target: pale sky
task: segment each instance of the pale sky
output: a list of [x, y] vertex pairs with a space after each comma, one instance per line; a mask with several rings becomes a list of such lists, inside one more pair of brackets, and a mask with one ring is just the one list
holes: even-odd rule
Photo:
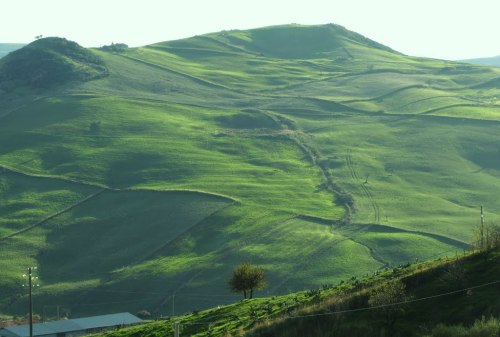
[[163, 41], [179, 39], [223, 30], [255, 28], [288, 23], [311, 24], [336, 23], [408, 55], [448, 59], [462, 59], [500, 55], [500, 0], [271, 0], [53, 0], [0, 0], [0, 43], [31, 42], [36, 35], [65, 37], [87, 47], [98, 47], [106, 44], [122, 42], [132, 46], [140, 46]]

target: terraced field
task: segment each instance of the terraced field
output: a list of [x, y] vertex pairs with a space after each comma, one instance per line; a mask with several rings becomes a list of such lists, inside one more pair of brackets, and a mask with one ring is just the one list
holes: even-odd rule
[[239, 299], [226, 288], [232, 266], [248, 259], [267, 268], [268, 296], [314, 287], [413, 260], [451, 254], [466, 247], [479, 217], [479, 205], [485, 206], [487, 221], [497, 221], [500, 210], [495, 198], [500, 185], [500, 137], [497, 132], [500, 115], [499, 69], [484, 66], [408, 57], [336, 25], [316, 26], [290, 25], [247, 31], [222, 32], [112, 53], [93, 49], [106, 67], [107, 76], [87, 82], [75, 81], [47, 88], [18, 88], [0, 93], [0, 266], [6, 275], [1, 281], [0, 313], [23, 314], [26, 302], [19, 277], [29, 265], [37, 265], [42, 286], [36, 291], [35, 310], [42, 312], [41, 306], [62, 305], [76, 315], [147, 309], [162, 315], [199, 309]]

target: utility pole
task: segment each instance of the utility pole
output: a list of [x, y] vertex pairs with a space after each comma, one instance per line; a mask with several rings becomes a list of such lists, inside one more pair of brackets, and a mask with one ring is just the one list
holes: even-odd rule
[[480, 236], [480, 244], [481, 250], [484, 249], [484, 219], [483, 206], [480, 207], [481, 213], [481, 219]]
[[55, 307], [56, 309], [56, 314], [57, 320], [60, 320], [60, 309], [64, 309], [60, 307], [62, 306], [60, 305], [44, 305], [43, 308], [43, 320], [44, 322], [47, 321], [47, 316], [49, 316], [45, 313], [47, 312], [46, 310], [47, 308], [51, 308]]
[[23, 276], [28, 278], [29, 296], [29, 337], [33, 337], [33, 311], [32, 294], [32, 290], [33, 286], [38, 286], [38, 284], [33, 285], [33, 279], [38, 279], [38, 277], [33, 277], [33, 270], [37, 270], [37, 267], [29, 267], [28, 270], [28, 274]]
[[174, 337], [180, 337], [180, 322], [174, 322]]
[[175, 316], [175, 293], [173, 293], [172, 298], [172, 315], [171, 315], [172, 317]]
[[28, 269], [29, 290], [29, 328], [30, 332], [29, 336], [32, 337], [33, 337], [33, 312], [32, 293], [32, 269], [30, 266]]

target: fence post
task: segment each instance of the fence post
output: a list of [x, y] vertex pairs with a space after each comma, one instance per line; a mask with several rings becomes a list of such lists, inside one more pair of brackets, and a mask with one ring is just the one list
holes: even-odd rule
[[174, 322], [174, 337], [180, 337], [180, 322]]

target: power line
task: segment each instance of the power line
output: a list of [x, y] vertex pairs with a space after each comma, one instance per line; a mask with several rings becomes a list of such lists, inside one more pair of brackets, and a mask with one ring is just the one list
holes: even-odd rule
[[[117, 293], [134, 294], [146, 294], [157, 295], [168, 296], [172, 295], [172, 292], [154, 292], [132, 291], [127, 291], [113, 290], [98, 289], [90, 291], [94, 292]], [[233, 295], [227, 294], [223, 295], [211, 294], [195, 294], [189, 293], [191, 294], [183, 294], [178, 296], [195, 298], [206, 297], [230, 297], [232, 298], [237, 296], [238, 295]]]
[[[94, 289], [89, 289], [88, 292], [97, 292], [112, 293], [137, 294], [167, 296], [171, 295], [171, 292], [152, 292], [138, 291], [116, 290]], [[234, 295], [224, 294], [193, 294], [192, 293], [188, 294], [182, 295], [182, 297], [193, 298], [195, 299], [200, 298], [234, 298]], [[453, 248], [448, 250], [444, 251], [431, 255], [426, 256], [426, 259], [429, 259], [430, 257], [442, 255], [448, 252], [457, 252], [461, 249]], [[128, 303], [139, 302], [137, 301], [130, 301], [126, 302], [114, 302], [96, 303], [92, 305], [102, 305], [122, 303]], [[108, 276], [113, 274], [113, 272], [105, 272], [101, 273], [95, 273], [91, 275], [104, 275]], [[178, 285], [178, 282], [171, 281], [173, 282], [165, 282], [174, 285]], [[481, 241], [479, 240], [471, 244], [473, 245]], [[62, 275], [68, 275], [71, 273], [62, 273]], [[90, 274], [86, 274], [87, 276]]]
[[[319, 314], [302, 315], [286, 317], [288, 319], [315, 317], [362, 311], [379, 309], [386, 307], [408, 304], [441, 297], [446, 296], [495, 284], [500, 283], [500, 280], [494, 281], [454, 291], [433, 295], [421, 298], [403, 301], [396, 303], [371, 307], [328, 312]], [[83, 304], [76, 305], [78, 306], [94, 306], [107, 305], [131, 303], [137, 303], [153, 299], [153, 297], [148, 297], [140, 300], [107, 302]], [[170, 293], [165, 293], [130, 291], [125, 291], [101, 290], [105, 292], [146, 294], [157, 295], [170, 295]], [[187, 297], [199, 298], [202, 297], [227, 297], [235, 297], [232, 295], [210, 295], [187, 295]], [[210, 322], [201, 320], [197, 322], [190, 322], [187, 324], [212, 324], [218, 321], [210, 321]], [[222, 314], [211, 318], [217, 318], [232, 316], [231, 314]], [[262, 319], [257, 321], [267, 320], [268, 321], [274, 319]], [[282, 318], [274, 318], [278, 320]]]
[[150, 298], [143, 298], [140, 300], [121, 301], [110, 302], [92, 303], [86, 303], [82, 304], [78, 303], [79, 304], [74, 304], [75, 307], [86, 306], [93, 306], [108, 305], [119, 304], [136, 303], [143, 302]]
[[[93, 291], [115, 293], [145, 294], [164, 295], [168, 295], [171, 293], [157, 292], [129, 291], [125, 290], [116, 290], [94, 289]], [[463, 250], [459, 248], [451, 248], [431, 255], [428, 255], [422, 258], [422, 262], [434, 257], [441, 256], [447, 253], [452, 252], [458, 252]], [[91, 273], [89, 272], [85, 272], [85, 277], [90, 276], [108, 276], [120, 273], [120, 270], [114, 270], [116, 271], [98, 272]], [[51, 276], [57, 276], [61, 277], [75, 275], [82, 275], [81, 273], [75, 272], [60, 272], [58, 273], [51, 274]], [[0, 253], [0, 257], [5, 258], [14, 258], [19, 259], [19, 254], [14, 252], [10, 254]], [[225, 296], [230, 297], [231, 295], [227, 295], [204, 294], [203, 297], [220, 297]], [[167, 280], [164, 284], [178, 285], [178, 282], [174, 281], [168, 282]], [[477, 244], [481, 241], [480, 240], [471, 243], [471, 247]], [[194, 295], [185, 295], [188, 297], [197, 297]], [[27, 258], [35, 258], [34, 256], [30, 256], [26, 255]]]
[[38, 284], [33, 284], [33, 281], [35, 281], [39, 278], [33, 276], [33, 272], [38, 268], [36, 267], [29, 267], [28, 269], [28, 273], [24, 275], [23, 276], [27, 277], [28, 281], [29, 295], [29, 337], [33, 337], [33, 309], [32, 294], [32, 290], [34, 286], [38, 286]]
[[332, 311], [327, 313], [306, 315], [296, 316], [292, 316], [289, 318], [295, 318], [310, 317], [330, 315], [336, 314], [340, 314], [354, 312], [379, 309], [387, 307], [404, 305], [406, 304], [418, 302], [436, 298], [447, 296], [471, 290], [488, 286], [495, 284], [500, 283], [500, 279], [495, 281], [491, 282], [454, 291], [428, 296], [422, 298], [414, 299], [407, 300], [395, 303], [381, 305], [377, 306], [361, 308], [336, 311]]
[[[330, 311], [322, 313], [315, 314], [299, 315], [284, 317], [279, 317], [262, 319], [252, 320], [253, 322], [272, 321], [286, 319], [296, 319], [300, 318], [321, 317], [349, 313], [359, 312], [371, 310], [377, 310], [383, 308], [408, 304], [419, 302], [442, 297], [451, 295], [471, 290], [489, 286], [500, 283], [500, 279], [498, 280], [478, 285], [457, 290], [424, 297], [420, 298], [407, 300], [389, 304], [353, 309], [342, 310], [334, 311]], [[210, 321], [210, 322], [199, 320], [197, 321], [184, 323], [183, 325], [204, 325], [208, 324], [211, 325], [216, 323], [219, 321]], [[222, 315], [217, 317], [227, 317], [233, 315]]]

